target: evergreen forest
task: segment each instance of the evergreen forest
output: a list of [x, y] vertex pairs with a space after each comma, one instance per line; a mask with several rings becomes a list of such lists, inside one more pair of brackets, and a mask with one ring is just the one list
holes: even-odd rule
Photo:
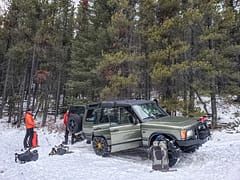
[[37, 113], [42, 113], [42, 127], [46, 124], [47, 115], [50, 109], [56, 117], [64, 111], [70, 104], [84, 104], [101, 100], [118, 99], [157, 99], [161, 105], [173, 114], [178, 110], [186, 116], [194, 116], [200, 113], [209, 113], [205, 107], [205, 112], [201, 112], [193, 105], [196, 99], [205, 105], [204, 101], [201, 97], [206, 96], [210, 97], [213, 125], [216, 125], [217, 117], [216, 99], [220, 96], [235, 96], [234, 103], [240, 103], [240, 0], [80, 0], [77, 5], [71, 0], [5, 0], [7, 9], [1, 9], [0, 18], [0, 119], [4, 114], [4, 108], [8, 113], [10, 122], [15, 121], [19, 126], [25, 109], [31, 107]]

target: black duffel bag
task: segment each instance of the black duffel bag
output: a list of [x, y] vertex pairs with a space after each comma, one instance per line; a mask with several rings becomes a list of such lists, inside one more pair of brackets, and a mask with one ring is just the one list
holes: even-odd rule
[[31, 151], [30, 149], [24, 152], [19, 154], [17, 153], [15, 153], [15, 162], [25, 163], [26, 162], [34, 161], [38, 160], [38, 152], [37, 150], [33, 150]]

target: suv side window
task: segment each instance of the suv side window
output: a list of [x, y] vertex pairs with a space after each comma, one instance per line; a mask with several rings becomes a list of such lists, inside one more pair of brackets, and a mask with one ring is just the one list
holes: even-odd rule
[[119, 110], [120, 117], [119, 124], [129, 124], [133, 123], [133, 117], [131, 113], [125, 108], [124, 107], [120, 107]]
[[94, 109], [91, 109], [87, 110], [86, 118], [86, 122], [94, 122]]
[[117, 122], [115, 121], [117, 121], [116, 116], [116, 112], [115, 108], [104, 108], [102, 114], [101, 119], [100, 117], [99, 123]]
[[133, 115], [124, 107], [117, 107], [115, 108], [106, 108], [102, 109], [101, 118], [99, 120], [99, 124], [107, 123], [111, 123], [111, 126], [113, 126], [127, 124], [132, 124], [133, 122]]

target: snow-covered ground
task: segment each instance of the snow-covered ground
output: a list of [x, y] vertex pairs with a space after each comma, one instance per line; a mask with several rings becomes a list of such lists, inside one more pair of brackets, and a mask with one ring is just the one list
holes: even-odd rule
[[[233, 96], [225, 98], [221, 97], [217, 97], [217, 112], [218, 122], [219, 124], [224, 123], [235, 122], [233, 121], [239, 120], [240, 122], [240, 105], [236, 103], [234, 104], [231, 102], [237, 97], [231, 97]], [[202, 99], [206, 104], [208, 112], [211, 113], [211, 107], [210, 98], [208, 97], [202, 97]], [[197, 98], [196, 97], [196, 102], [195, 102], [199, 108], [203, 111], [203, 105], [201, 104]]]
[[[109, 157], [100, 157], [95, 155], [90, 144], [88, 144], [84, 141], [73, 144], [68, 146], [73, 153], [60, 156], [59, 155], [49, 156], [51, 149], [62, 142], [64, 134], [60, 132], [49, 131], [45, 128], [36, 129], [38, 133], [39, 145], [37, 149], [39, 153], [39, 160], [23, 164], [15, 163], [14, 158], [15, 152], [19, 152], [23, 146], [22, 142], [25, 135], [25, 129], [23, 125], [19, 128], [11, 127], [11, 125], [6, 123], [7, 118], [0, 120], [0, 179], [3, 180], [32, 180], [36, 179], [41, 180], [59, 180], [64, 179], [73, 180], [77, 179], [92, 180], [107, 180], [105, 179], [114, 180], [132, 180], [136, 179], [141, 180], [191, 180], [195, 179], [200, 180], [204, 180], [208, 179], [215, 180], [240, 180], [240, 133], [227, 133], [224, 129], [212, 131], [212, 138], [195, 152], [190, 154], [183, 153], [179, 162], [173, 167], [176, 171], [167, 172], [151, 171], [152, 163], [142, 151], [131, 151], [113, 154]], [[221, 119], [223, 121], [230, 122], [229, 116], [239, 111], [238, 107], [224, 105], [224, 109], [218, 111], [220, 112], [227, 111]], [[62, 119], [58, 119], [58, 126], [62, 123]], [[230, 120], [233, 121], [239, 117], [237, 117]]]

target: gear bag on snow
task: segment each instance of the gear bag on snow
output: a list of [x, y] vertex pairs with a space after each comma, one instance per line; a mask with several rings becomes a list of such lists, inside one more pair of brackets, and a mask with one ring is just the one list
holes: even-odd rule
[[69, 151], [69, 147], [65, 146], [61, 144], [60, 145], [53, 147], [50, 153], [49, 152], [49, 156], [52, 155], [63, 155], [68, 153], [72, 153], [73, 152]]
[[26, 163], [24, 162], [34, 161], [38, 160], [38, 151], [36, 149], [31, 151], [29, 148], [28, 150], [25, 151], [25, 152], [18, 154], [19, 153], [15, 153], [15, 162]]
[[169, 169], [169, 160], [168, 155], [167, 142], [165, 140], [161, 139], [160, 140], [156, 139], [153, 143], [153, 144], [150, 150], [150, 154], [152, 161], [152, 168], [153, 170], [168, 171]]

